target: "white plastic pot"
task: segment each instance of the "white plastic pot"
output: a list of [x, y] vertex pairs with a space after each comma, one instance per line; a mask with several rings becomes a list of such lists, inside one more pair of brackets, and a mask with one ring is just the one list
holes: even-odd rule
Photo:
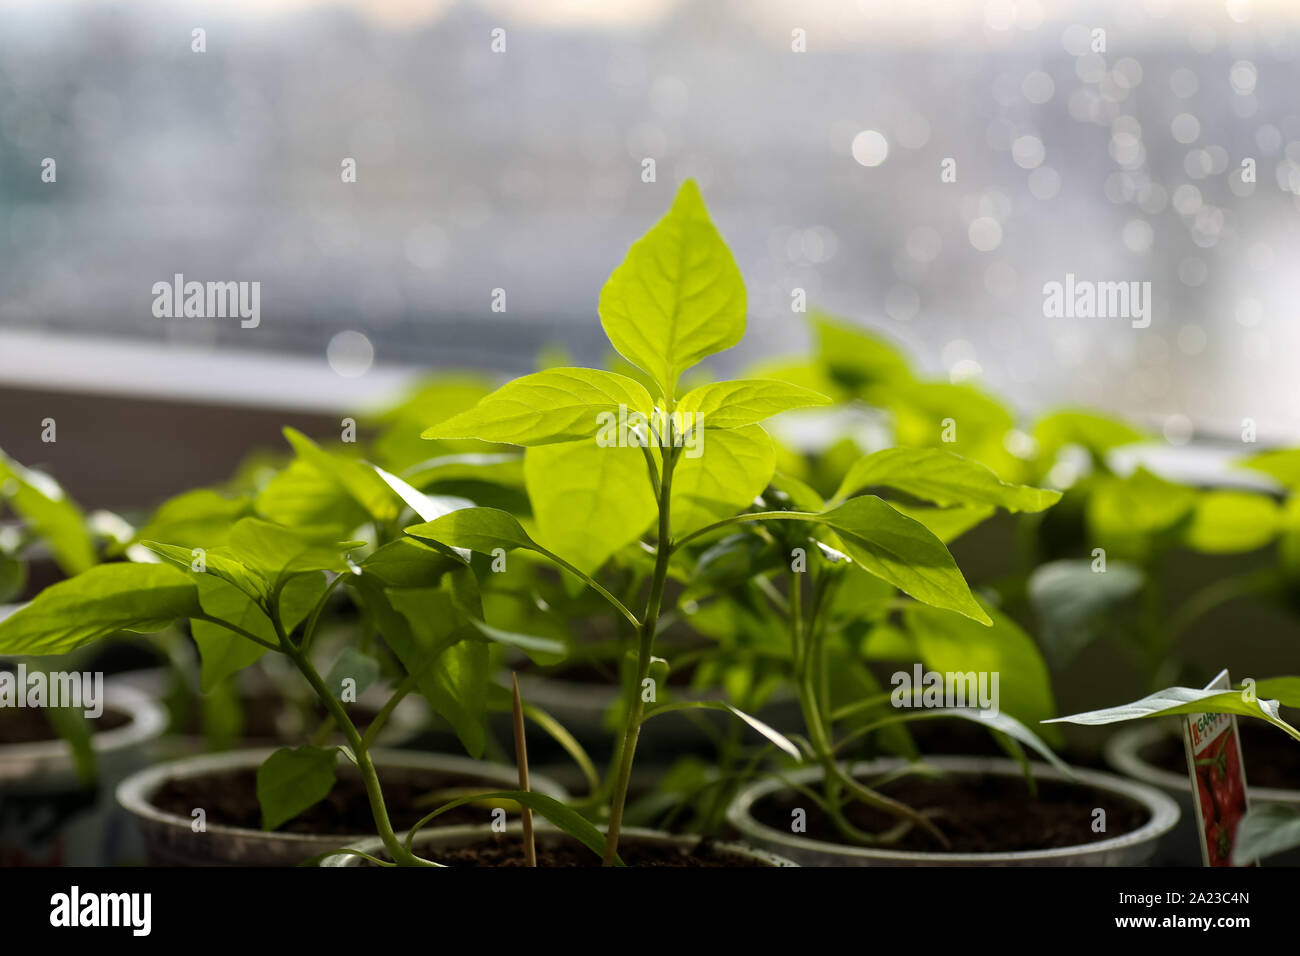
[[[201, 832], [194, 832], [194, 819], [165, 811], [153, 804], [152, 796], [170, 779], [192, 778], [259, 766], [276, 749], [270, 747], [189, 757], [155, 766], [129, 777], [117, 789], [117, 800], [135, 819], [143, 836], [147, 862], [156, 866], [293, 866], [316, 855], [372, 837], [373, 832], [349, 835], [267, 832], [208, 821]], [[375, 749], [371, 753], [377, 768], [425, 770], [480, 780], [504, 790], [518, 789], [517, 772], [511, 767], [463, 757], [398, 750]], [[564, 801], [568, 793], [544, 776], [532, 775], [532, 789]]]
[[[419, 832], [412, 843], [416, 853], [424, 853], [436, 862], [438, 849], [453, 848], [495, 839], [510, 839], [517, 842], [521, 839], [521, 824], [515, 822], [508, 825], [504, 832], [496, 832], [489, 826], [459, 826]], [[769, 852], [735, 843], [711, 842], [710, 852], [734, 858], [738, 865], [758, 865], [766, 867], [790, 867], [798, 865], [790, 860]], [[653, 830], [629, 827], [622, 830], [620, 844], [637, 843], [674, 847], [688, 855], [700, 845], [701, 837], [674, 834]], [[534, 834], [539, 846], [546, 846], [548, 842], [571, 841], [572, 837], [539, 821]], [[321, 861], [323, 867], [356, 867], [362, 865], [363, 859], [353, 854], [336, 854]], [[372, 839], [353, 845], [355, 849], [380, 858], [385, 856], [382, 840]]]
[[0, 865], [111, 865], [131, 856], [133, 830], [111, 797], [118, 782], [148, 762], [148, 746], [162, 734], [168, 721], [164, 710], [148, 696], [133, 687], [109, 680], [104, 687], [104, 710], [130, 716], [124, 726], [92, 734], [91, 741], [96, 757], [96, 781], [87, 787], [79, 780], [68, 743], [60, 739], [0, 746]]
[[[1155, 788], [1097, 771], [1077, 769], [1073, 781], [1133, 800], [1146, 808], [1151, 817], [1136, 830], [1079, 846], [996, 853], [954, 853], [906, 851], [820, 841], [766, 825], [752, 815], [755, 804], [770, 795], [788, 788], [784, 780], [769, 778], [744, 787], [728, 809], [728, 820], [746, 841], [781, 854], [805, 866], [1139, 866], [1150, 862], [1160, 837], [1173, 829], [1179, 818], [1179, 808], [1173, 800]], [[1019, 763], [1008, 759], [973, 757], [927, 757], [925, 763], [957, 776], [993, 774], [1019, 778], [1024, 774]], [[853, 765], [851, 771], [856, 777], [884, 774], [904, 766], [906, 761], [891, 758]], [[784, 775], [794, 784], [815, 785], [822, 781], [823, 769], [815, 766]], [[1035, 778], [1071, 783], [1071, 778], [1049, 766], [1035, 764]]]

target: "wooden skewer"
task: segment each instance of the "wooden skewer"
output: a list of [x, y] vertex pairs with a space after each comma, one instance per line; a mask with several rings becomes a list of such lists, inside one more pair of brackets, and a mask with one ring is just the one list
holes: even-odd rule
[[[526, 792], [530, 791], [529, 772], [523, 713], [518, 683], [517, 674], [512, 674], [513, 686], [513, 729], [520, 790]], [[531, 808], [522, 805], [521, 816], [526, 866], [537, 867], [536, 852]]]

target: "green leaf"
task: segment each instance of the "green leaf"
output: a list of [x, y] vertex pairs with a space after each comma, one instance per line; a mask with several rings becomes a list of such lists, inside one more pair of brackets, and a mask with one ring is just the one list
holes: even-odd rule
[[1261, 859], [1300, 847], [1300, 807], [1275, 804], [1268, 804], [1253, 807], [1241, 821], [1236, 832], [1232, 861], [1234, 866], [1244, 866]]
[[499, 509], [476, 507], [452, 512], [435, 520], [405, 528], [405, 533], [419, 540], [454, 548], [462, 548], [489, 555], [498, 548], [508, 551], [516, 549], [539, 550], [537, 545], [513, 516]]
[[258, 769], [256, 791], [262, 814], [262, 827], [264, 831], [272, 831], [328, 796], [335, 783], [337, 750], [305, 746], [296, 749], [282, 748], [271, 755]]
[[52, 706], [45, 709], [45, 713], [51, 725], [59, 736], [68, 744], [78, 782], [84, 787], [93, 787], [96, 781], [97, 761], [92, 738], [93, 731], [83, 708]]
[[746, 296], [742, 277], [728, 248], [712, 224], [694, 181], [684, 181], [668, 214], [633, 246], [602, 289], [599, 305], [602, 326], [617, 352], [651, 375], [667, 397], [673, 397], [680, 374], [707, 356], [737, 345], [745, 330]]
[[991, 620], [975, 599], [945, 545], [919, 522], [903, 515], [875, 496], [865, 495], [854, 498], [814, 518], [835, 530], [851, 558], [866, 570], [926, 604], [951, 610], [984, 624], [991, 624]]
[[381, 479], [372, 466], [361, 460], [326, 451], [302, 433], [287, 426], [283, 432], [299, 458], [306, 461], [327, 476], [368, 514], [374, 521], [385, 522], [396, 520], [400, 509], [396, 496], [391, 488]]
[[1052, 766], [1068, 775], [1073, 776], [1072, 769], [1058, 757], [1048, 744], [1020, 721], [1008, 713], [1001, 711], [995, 714], [970, 708], [927, 708], [900, 711], [894, 719], [904, 722], [916, 720], [954, 718], [967, 720], [985, 727], [989, 730], [1005, 734], [1018, 742], [1026, 745], [1039, 754]]
[[995, 510], [992, 506], [961, 506], [950, 508], [939, 508], [904, 504], [896, 501], [889, 504], [898, 512], [917, 521], [923, 525], [945, 544], [949, 543], [985, 521], [994, 514]]
[[229, 547], [216, 548], [210, 551], [200, 548], [190, 548], [146, 540], [140, 544], [181, 570], [201, 576], [209, 576], [225, 581], [254, 601], [264, 601], [269, 595], [266, 581], [230, 554]]
[[709, 428], [729, 429], [757, 423], [791, 409], [830, 404], [830, 399], [814, 391], [787, 382], [761, 379], [748, 379], [722, 382], [699, 387], [686, 394], [678, 404], [676, 410], [684, 415], [691, 415], [697, 423]]
[[1111, 449], [1147, 440], [1149, 436], [1144, 432], [1122, 421], [1089, 412], [1073, 410], [1062, 410], [1045, 415], [1033, 427], [1033, 436], [1039, 447], [1039, 453], [1049, 466], [1054, 462], [1060, 449], [1068, 445], [1077, 445], [1087, 450], [1097, 462], [1102, 462]]
[[411, 537], [402, 537], [382, 546], [362, 561], [359, 566], [362, 577], [370, 576], [378, 580], [384, 587], [407, 587], [436, 586], [443, 575], [453, 569], [463, 566], [463, 562], [423, 543]]
[[1014, 621], [986, 603], [985, 608], [992, 623], [992, 627], [984, 627], [952, 613], [923, 606], [910, 607], [904, 613], [904, 621], [915, 642], [917, 651], [928, 669], [942, 673], [998, 673], [999, 710], [1022, 721], [1036, 723], [1051, 716], [1056, 711], [1048, 670], [1033, 641]]
[[[203, 693], [210, 694], [228, 677], [252, 665], [266, 653], [267, 648], [228, 628], [209, 621], [196, 619], [191, 621], [191, 633], [199, 649], [201, 662], [200, 686]], [[195, 574], [192, 579], [198, 588], [200, 602], [205, 613], [241, 628], [273, 645], [278, 644], [278, 638], [270, 619], [257, 601], [225, 580], [213, 574]], [[281, 592], [279, 608], [282, 626], [289, 633], [305, 618], [315, 605], [328, 583], [323, 575], [308, 575], [291, 578]]]
[[1241, 466], [1270, 476], [1289, 489], [1300, 488], [1300, 449], [1284, 449], [1270, 451], [1252, 456], [1240, 462]]
[[337, 697], [342, 697], [345, 679], [353, 681], [352, 691], [358, 696], [365, 692], [381, 675], [381, 667], [379, 661], [354, 647], [345, 647], [339, 655], [326, 678], [326, 684]]
[[449, 722], [471, 756], [479, 756], [484, 748], [487, 698], [491, 680], [489, 647], [482, 640], [465, 640], [472, 632], [464, 612], [453, 598], [449, 588], [433, 590], [427, 588], [403, 589], [389, 588], [377, 594], [368, 590], [367, 607], [379, 623], [385, 639], [408, 672], [417, 675], [416, 685], [433, 710]]
[[1188, 515], [1196, 502], [1196, 491], [1164, 480], [1139, 467], [1133, 474], [1125, 478], [1101, 475], [1086, 504], [1086, 520], [1090, 532], [1099, 543], [1127, 554], [1142, 554], [1151, 547], [1150, 538], [1170, 528]]
[[337, 481], [308, 461], [297, 458], [267, 483], [255, 497], [255, 510], [258, 515], [277, 524], [293, 528], [330, 528], [336, 537], [343, 538], [370, 519], [369, 513]]
[[663, 705], [652, 710], [642, 717], [642, 723], [654, 716], [670, 712], [697, 709], [709, 709], [727, 712], [739, 719], [797, 761], [802, 760], [802, 755], [797, 746], [781, 733], [762, 721], [723, 701], [687, 701]]
[[429, 495], [418, 490], [402, 479], [376, 466], [371, 466], [382, 481], [417, 515], [424, 521], [430, 521], [456, 510], [474, 506], [474, 502], [462, 497], [446, 495]]
[[491, 641], [523, 650], [531, 659], [540, 665], [547, 666], [556, 664], [563, 660], [568, 650], [563, 642], [544, 637], [518, 633], [491, 626], [481, 619], [470, 617], [469, 622], [478, 632]]
[[1015, 512], [1038, 512], [1051, 506], [1061, 497], [1060, 492], [1004, 482], [983, 465], [943, 450], [930, 448], [890, 448], [865, 456], [851, 467], [835, 496], [835, 500], [842, 500], [864, 488], [878, 486], [889, 487], [942, 506], [963, 505], [989, 505]]
[[133, 539], [138, 542], [147, 540], [168, 542], [187, 548], [212, 548], [227, 544], [230, 529], [236, 521], [250, 513], [252, 504], [248, 497], [227, 497], [210, 489], [197, 489], [173, 497], [159, 507], [145, 526], [138, 530]]
[[601, 446], [590, 440], [527, 449], [525, 456], [525, 479], [539, 541], [550, 550], [565, 557], [583, 572], [591, 573], [646, 531], [657, 515], [657, 505], [647, 477], [647, 464], [644, 449], [625, 446]]
[[[555, 799], [535, 791], [519, 791], [515, 790], [471, 794], [451, 801], [439, 807], [425, 818], [426, 823], [446, 812], [467, 804], [495, 800], [510, 800], [532, 810], [603, 858], [606, 846], [606, 837], [583, 817]], [[623, 865], [620, 859], [616, 865]]]
[[1127, 704], [1057, 718], [1047, 723], [1064, 722], [1086, 725], [1099, 725], [1131, 720], [1182, 714], [1218, 713], [1233, 714], [1261, 719], [1284, 731], [1296, 740], [1300, 740], [1300, 732], [1281, 718], [1278, 701], [1260, 697], [1248, 700], [1241, 690], [1226, 691], [1183, 687], [1170, 687]]
[[900, 446], [941, 447], [986, 465], [1000, 475], [1004, 473], [1003, 465], [1011, 458], [1005, 447], [1005, 438], [1015, 425], [1014, 415], [1001, 401], [970, 383], [953, 384], [942, 382], [900, 382], [866, 390], [867, 400], [892, 410], [895, 418], [896, 443]]
[[901, 350], [880, 336], [815, 309], [811, 315], [819, 360], [839, 384], [854, 391], [870, 386], [910, 382], [913, 376], [907, 358]]
[[0, 622], [0, 655], [60, 654], [122, 630], [149, 632], [163, 629], [177, 619], [189, 617], [200, 611], [197, 589], [186, 575], [169, 567], [157, 564], [112, 563], [95, 566], [79, 575], [47, 587], [33, 601]]
[[652, 397], [640, 384], [629, 378], [606, 371], [582, 368], [565, 368], [545, 371], [515, 379], [483, 399], [471, 409], [427, 429], [422, 436], [431, 439], [469, 438], [528, 446], [588, 439], [596, 436], [611, 415], [615, 423], [632, 411], [649, 416], [654, 409]]
[[0, 605], [13, 600], [23, 593], [28, 579], [26, 561], [20, 557], [12, 555], [0, 550]]
[[0, 451], [0, 498], [46, 542], [62, 570], [69, 576], [79, 574], [94, 565], [97, 559], [91, 538], [81, 511], [56, 481], [45, 474], [26, 468]]
[[693, 458], [689, 450], [682, 450], [673, 475], [670, 517], [674, 536], [680, 536], [747, 508], [766, 488], [775, 471], [775, 454], [771, 440], [759, 425], [750, 425], [739, 428], [722, 430], [701, 430], [696, 435], [701, 453]]
[[230, 535], [229, 555], [274, 585], [291, 575], [309, 571], [327, 571], [340, 572], [348, 569], [345, 552], [361, 542], [338, 542], [333, 534], [333, 529], [289, 529], [258, 518], [246, 518], [237, 522]]
[[480, 481], [510, 487], [522, 487], [524, 482], [523, 469], [523, 457], [518, 452], [478, 454], [472, 453], [444, 455], [425, 460], [406, 469], [404, 473], [410, 484], [418, 488], [426, 488], [437, 483], [457, 481]]
[[1185, 535], [1188, 545], [1197, 551], [1220, 554], [1242, 553], [1256, 550], [1269, 544], [1282, 528], [1282, 515], [1280, 509], [1269, 496], [1254, 492], [1222, 490], [1202, 492], [1197, 498]]
[[1118, 561], [1110, 562], [1105, 571], [1094, 571], [1089, 559], [1051, 561], [1036, 568], [1030, 577], [1027, 585], [1029, 599], [1042, 626], [1040, 636], [1047, 657], [1055, 668], [1064, 668], [1083, 647], [1105, 634], [1115, 630], [1115, 615], [1140, 592], [1145, 583], [1143, 572], [1133, 565]]

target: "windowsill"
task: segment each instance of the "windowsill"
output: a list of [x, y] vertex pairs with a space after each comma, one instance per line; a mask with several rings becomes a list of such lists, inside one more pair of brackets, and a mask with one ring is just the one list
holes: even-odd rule
[[217, 351], [144, 342], [129, 342], [86, 336], [0, 330], [0, 386], [168, 400], [210, 405], [266, 408], [323, 413], [371, 409], [391, 403], [419, 376], [418, 369], [375, 365], [363, 375], [346, 379], [330, 369], [323, 359], [232, 350]]

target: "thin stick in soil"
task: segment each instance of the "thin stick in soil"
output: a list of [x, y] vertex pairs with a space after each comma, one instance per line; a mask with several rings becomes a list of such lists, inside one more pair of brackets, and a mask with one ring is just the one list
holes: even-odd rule
[[[520, 790], [526, 792], [530, 791], [529, 772], [523, 712], [517, 678], [517, 674], [512, 673], [513, 687], [513, 729]], [[531, 810], [528, 806], [521, 806], [521, 816], [526, 866], [536, 867], [536, 853]]]

